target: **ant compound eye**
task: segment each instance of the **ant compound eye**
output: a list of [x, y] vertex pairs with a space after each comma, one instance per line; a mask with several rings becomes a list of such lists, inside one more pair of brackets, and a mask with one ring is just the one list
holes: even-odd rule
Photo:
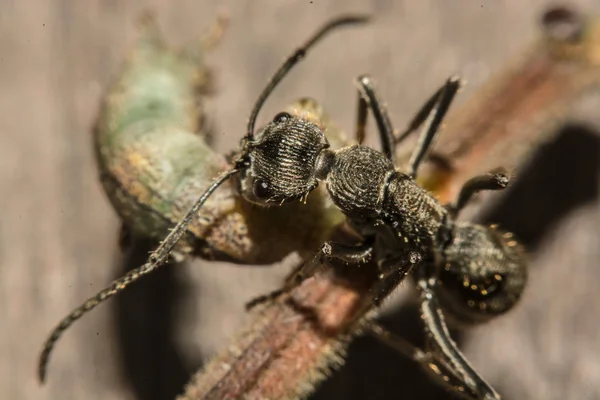
[[277, 123], [281, 123], [286, 121], [288, 119], [293, 117], [288, 113], [286, 112], [280, 112], [273, 118], [273, 122]]
[[256, 179], [254, 182], [253, 187], [253, 194], [259, 199], [266, 199], [270, 197], [271, 197], [271, 193], [269, 185], [266, 181], [260, 179]]

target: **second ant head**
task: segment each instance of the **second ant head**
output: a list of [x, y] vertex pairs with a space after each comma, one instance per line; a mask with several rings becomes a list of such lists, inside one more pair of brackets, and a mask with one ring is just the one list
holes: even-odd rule
[[321, 176], [322, 152], [329, 144], [322, 130], [316, 125], [309, 121], [293, 116], [285, 112], [276, 115], [272, 121], [254, 138], [243, 138], [242, 143], [243, 152], [241, 165], [239, 170], [242, 195], [251, 202], [262, 205], [276, 205], [295, 200], [304, 198], [318, 186], [317, 179]]

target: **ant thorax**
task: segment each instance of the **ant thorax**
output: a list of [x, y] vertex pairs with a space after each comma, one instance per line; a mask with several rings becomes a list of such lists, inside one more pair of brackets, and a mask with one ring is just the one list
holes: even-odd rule
[[369, 147], [355, 145], [343, 148], [334, 152], [324, 179], [329, 193], [335, 205], [339, 207], [342, 212], [352, 219], [370, 219], [379, 217], [382, 211], [386, 182], [390, 174], [394, 172], [394, 164], [381, 153]]
[[429, 246], [435, 241], [441, 226], [447, 218], [448, 212], [436, 199], [425, 190], [419, 187], [411, 177], [396, 170], [392, 162], [380, 152], [365, 146], [356, 145], [341, 149], [333, 153], [333, 160], [325, 180], [332, 201], [352, 220], [386, 224], [395, 237], [402, 243]]

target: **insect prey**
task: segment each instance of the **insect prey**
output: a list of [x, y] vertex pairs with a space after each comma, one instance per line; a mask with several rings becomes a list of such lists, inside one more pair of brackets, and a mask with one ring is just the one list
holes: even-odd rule
[[[120, 278], [69, 314], [53, 331], [45, 343], [39, 362], [38, 375], [43, 383], [52, 348], [63, 332], [80, 317], [133, 282], [167, 262], [171, 257], [178, 259], [191, 255], [244, 263], [271, 263], [296, 250], [306, 258], [326, 238], [334, 227], [343, 221], [343, 216], [337, 208], [324, 204], [324, 191], [316, 190], [307, 205], [294, 203], [268, 210], [252, 205], [238, 195], [236, 183], [222, 185], [228, 178], [237, 174], [239, 165], [237, 161], [233, 170], [226, 170], [230, 163], [221, 155], [213, 151], [204, 140], [202, 106], [210, 76], [198, 49], [172, 50], [163, 43], [152, 18], [145, 17], [142, 35], [122, 74], [107, 94], [94, 134], [96, 152], [102, 184], [111, 202], [123, 220], [126, 229], [162, 241], [144, 265]], [[295, 63], [302, 59], [307, 50], [332, 30], [340, 26], [366, 22], [366, 16], [347, 16], [332, 21], [292, 56], [274, 78], [253, 111], [252, 131], [257, 113], [268, 94]], [[324, 116], [313, 100], [304, 99], [295, 103], [297, 114], [314, 121]], [[332, 141], [343, 142], [336, 129], [328, 129]], [[222, 173], [213, 183], [212, 176]]]

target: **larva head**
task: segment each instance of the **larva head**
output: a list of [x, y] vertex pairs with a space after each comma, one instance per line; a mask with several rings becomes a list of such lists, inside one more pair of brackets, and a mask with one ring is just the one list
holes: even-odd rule
[[330, 146], [324, 134], [319, 127], [309, 121], [292, 116], [287, 113], [280, 113], [253, 139], [245, 139], [242, 145], [245, 149], [245, 161], [240, 170], [241, 192], [246, 199], [252, 202], [263, 205], [279, 204], [305, 197], [317, 186], [317, 176], [319, 156], [322, 150]]
[[441, 285], [438, 285], [438, 294], [450, 322], [456, 325], [467, 325], [484, 322], [511, 309], [519, 301], [527, 279], [526, 261], [523, 250], [511, 234], [497, 230], [495, 226], [489, 227], [462, 222], [454, 227], [451, 241], [444, 248], [440, 275]]

